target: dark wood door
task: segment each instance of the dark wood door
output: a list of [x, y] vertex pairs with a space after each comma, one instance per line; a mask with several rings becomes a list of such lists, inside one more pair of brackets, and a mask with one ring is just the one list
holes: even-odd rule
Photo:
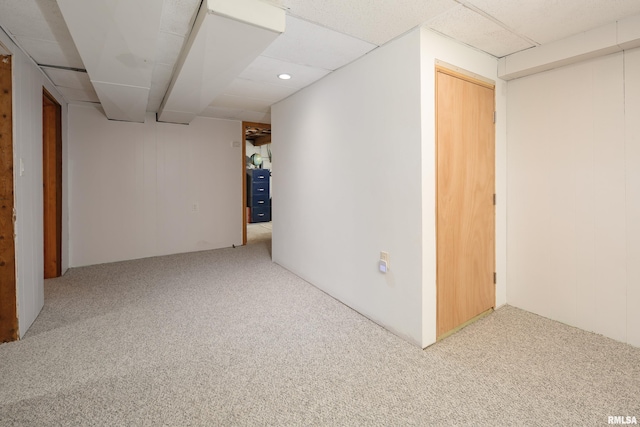
[[62, 196], [62, 152], [61, 129], [61, 107], [57, 102], [45, 89], [43, 95], [43, 176], [44, 236], [44, 279], [57, 277], [61, 276]]

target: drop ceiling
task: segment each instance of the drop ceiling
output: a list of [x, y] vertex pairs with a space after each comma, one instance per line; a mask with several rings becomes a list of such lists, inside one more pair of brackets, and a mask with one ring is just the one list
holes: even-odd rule
[[[417, 26], [423, 26], [499, 58], [524, 50], [556, 41], [640, 13], [640, 0], [274, 0], [262, 0], [265, 5], [285, 11], [285, 31], [231, 78], [227, 76], [216, 96], [197, 114], [208, 117], [270, 123], [270, 106]], [[122, 100], [138, 105], [137, 118], [143, 111], [158, 113], [173, 81], [179, 78], [179, 61], [186, 53], [202, 0], [148, 0], [137, 2], [120, 0], [0, 0], [0, 26], [43, 71], [69, 103], [88, 103], [101, 105], [107, 115], [123, 109]], [[85, 38], [95, 38], [100, 35], [123, 48], [123, 55], [110, 55], [109, 51], [86, 46]], [[213, 4], [228, 1], [256, 2], [261, 0], [206, 0]], [[294, 77], [289, 80], [279, 80], [277, 75], [285, 71]], [[238, 37], [231, 35], [224, 41], [232, 48]], [[115, 82], [117, 86], [105, 85], [105, 81]], [[83, 14], [77, 13], [78, 8], [83, 8]]]

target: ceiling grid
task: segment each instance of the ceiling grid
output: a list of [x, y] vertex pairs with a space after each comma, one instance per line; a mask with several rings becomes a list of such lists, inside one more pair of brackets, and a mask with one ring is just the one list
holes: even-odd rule
[[[630, 17], [640, 15], [640, 0], [416, 0], [261, 0], [265, 4], [283, 10], [286, 16], [285, 32], [271, 43], [231, 79], [198, 115], [239, 120], [269, 122], [271, 105], [418, 26], [423, 26], [499, 58], [521, 54]], [[158, 112], [179, 72], [178, 60], [188, 47], [188, 41], [202, 1], [219, 5], [260, 0], [161, 0], [140, 0], [137, 4], [148, 3], [153, 13], [144, 8], [132, 14], [117, 15], [117, 11], [135, 7], [130, 0], [0, 0], [0, 25], [21, 48], [41, 67], [69, 103], [101, 103], [103, 108], [127, 109], [116, 104], [131, 103], [131, 96], [138, 100], [137, 121], [147, 112]], [[97, 43], [81, 56], [78, 49], [88, 39], [95, 38], [110, 19], [116, 24], [112, 38], [136, 33], [153, 21], [149, 42], [128, 57], [118, 49], [111, 51]], [[71, 5], [68, 9], [85, 8], [79, 24], [69, 25], [76, 12], [62, 13], [60, 6]], [[134, 68], [130, 82], [119, 80], [126, 72], [125, 62]], [[635, 46], [634, 31], [627, 23], [632, 40], [624, 46]], [[276, 75], [287, 72], [294, 78], [280, 81]], [[73, 31], [78, 25], [82, 28], [74, 42]], [[136, 57], [148, 57], [148, 62], [136, 63]], [[237, 41], [230, 37], [224, 41], [233, 45]], [[97, 13], [97, 4], [104, 8], [102, 13]], [[134, 48], [140, 37], [133, 37]], [[82, 20], [93, 24], [83, 27]], [[128, 41], [125, 47], [132, 48]]]

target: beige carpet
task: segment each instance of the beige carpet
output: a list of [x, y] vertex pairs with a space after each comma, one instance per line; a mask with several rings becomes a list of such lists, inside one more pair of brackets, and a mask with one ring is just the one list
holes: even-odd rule
[[23, 341], [0, 345], [0, 426], [241, 426], [245, 425], [376, 426], [489, 426], [506, 425], [541, 426], [607, 426], [608, 416], [640, 416], [640, 349], [554, 322], [512, 307], [505, 307], [425, 351], [412, 346], [270, 261], [267, 244], [255, 244], [238, 248], [187, 254], [72, 269], [64, 277], [46, 282], [45, 308]]
[[264, 223], [253, 223], [247, 224], [247, 244], [264, 243], [270, 243], [272, 238], [272, 222], [266, 222]]

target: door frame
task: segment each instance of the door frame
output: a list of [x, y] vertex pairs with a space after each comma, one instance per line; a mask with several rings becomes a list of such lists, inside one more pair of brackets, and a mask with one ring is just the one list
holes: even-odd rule
[[[19, 325], [18, 321], [15, 238], [14, 171], [13, 148], [13, 117], [12, 100], [13, 96], [12, 77], [12, 55], [4, 55], [0, 53], [0, 117], [3, 117], [0, 121], [0, 342], [16, 341], [19, 337]], [[0, 51], [4, 50], [0, 45]]]
[[[435, 91], [435, 147], [436, 199], [435, 207], [436, 229], [436, 339], [439, 340], [446, 337], [467, 325], [483, 317], [491, 312], [495, 307], [496, 236], [495, 211], [495, 112], [496, 105], [495, 102], [495, 81], [444, 62], [442, 61], [436, 61], [434, 76]], [[493, 91], [493, 114], [494, 119], [493, 138], [492, 142], [493, 146], [493, 225], [493, 232], [492, 236], [493, 242], [492, 255], [493, 287], [493, 299], [491, 308], [478, 314], [448, 331], [439, 331], [439, 321], [440, 311], [438, 294], [440, 285], [438, 282], [439, 275], [438, 246], [438, 234], [439, 230], [438, 221], [439, 216], [438, 193], [440, 188], [438, 182], [438, 150], [439, 144], [438, 133], [438, 73], [443, 73], [458, 79], [487, 88]]]
[[44, 279], [53, 278], [61, 276], [62, 266], [62, 116], [62, 108], [55, 98], [43, 86], [43, 121], [42, 125], [43, 129], [43, 207]]
[[255, 127], [265, 129], [271, 129], [271, 124], [254, 122], [250, 122], [242, 121], [242, 128], [241, 144], [242, 148], [242, 166], [241, 170], [242, 174], [242, 235], [242, 244], [247, 245], [247, 220], [246, 209], [247, 205], [246, 176], [246, 131], [248, 127]]

